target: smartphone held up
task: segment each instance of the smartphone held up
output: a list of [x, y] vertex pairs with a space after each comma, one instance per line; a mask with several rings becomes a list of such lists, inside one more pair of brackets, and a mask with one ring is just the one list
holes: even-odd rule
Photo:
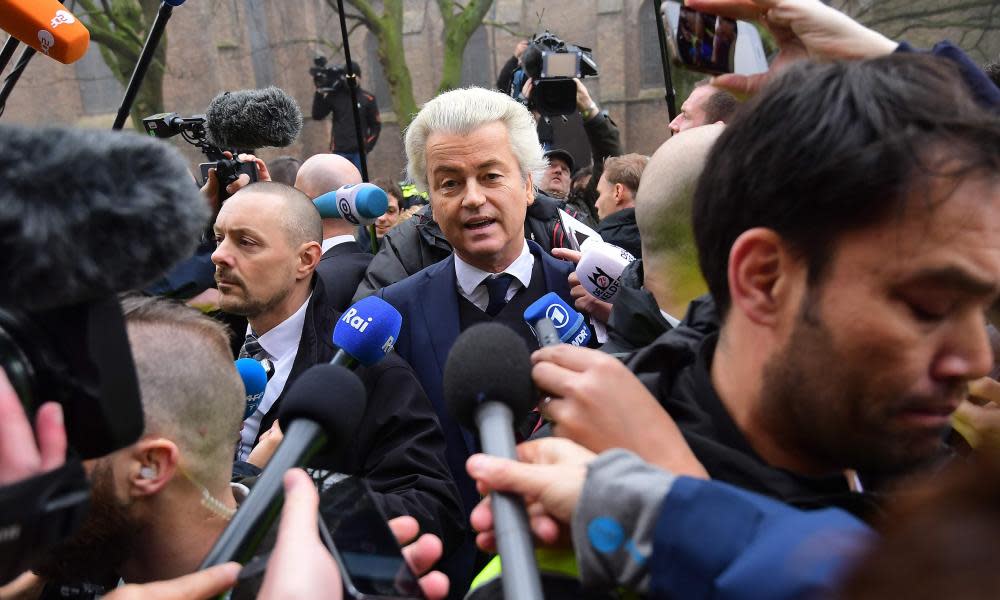
[[715, 75], [734, 73], [750, 74], [767, 71], [767, 60], [759, 33], [751, 24], [691, 9], [678, 2], [668, 1], [663, 3], [663, 19], [668, 38], [668, 50], [673, 63], [680, 68]]

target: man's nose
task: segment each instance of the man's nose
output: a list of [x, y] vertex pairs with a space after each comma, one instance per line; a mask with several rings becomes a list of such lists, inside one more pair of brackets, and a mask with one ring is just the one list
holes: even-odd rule
[[935, 365], [934, 374], [936, 378], [969, 380], [976, 379], [989, 373], [995, 364], [984, 317], [977, 311], [970, 311], [969, 315], [963, 319], [961, 326], [957, 326], [949, 337]]
[[486, 202], [484, 191], [481, 185], [476, 180], [470, 180], [466, 186], [465, 193], [462, 202], [462, 207], [473, 208], [477, 208]]

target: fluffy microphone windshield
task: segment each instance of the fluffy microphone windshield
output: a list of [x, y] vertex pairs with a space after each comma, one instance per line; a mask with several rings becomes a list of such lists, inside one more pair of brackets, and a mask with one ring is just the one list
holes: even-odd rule
[[40, 310], [87, 301], [112, 293], [140, 287], [162, 275], [178, 261], [191, 255], [210, 218], [210, 209], [196, 187], [180, 153], [167, 143], [128, 132], [0, 126], [0, 274], [4, 283], [0, 288], [0, 304]]
[[475, 418], [476, 410], [483, 402], [496, 401], [507, 405], [511, 410], [516, 421], [528, 413], [534, 405], [534, 390], [531, 378], [531, 364], [529, 352], [523, 339], [509, 327], [495, 323], [485, 323], [468, 328], [457, 339], [448, 356], [443, 373], [443, 387], [444, 397], [449, 410], [461, 424], [472, 430], [476, 430]]
[[206, 125], [210, 141], [224, 149], [250, 150], [265, 147], [284, 147], [293, 143], [301, 131], [303, 120], [300, 109], [296, 101], [281, 89], [273, 86], [267, 88], [221, 93], [212, 100], [206, 112]]

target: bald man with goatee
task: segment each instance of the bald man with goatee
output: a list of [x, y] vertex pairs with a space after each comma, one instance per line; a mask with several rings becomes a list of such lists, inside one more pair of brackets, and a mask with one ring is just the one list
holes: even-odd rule
[[[322, 219], [323, 234], [322, 257], [315, 270], [324, 285], [330, 304], [342, 313], [350, 306], [352, 298], [372, 258], [358, 243], [354, 235], [355, 225], [341, 218], [334, 217]], [[294, 187], [306, 194], [312, 200], [328, 192], [336, 190], [345, 185], [362, 183], [361, 174], [352, 162], [337, 154], [317, 154], [304, 161], [297, 174]]]

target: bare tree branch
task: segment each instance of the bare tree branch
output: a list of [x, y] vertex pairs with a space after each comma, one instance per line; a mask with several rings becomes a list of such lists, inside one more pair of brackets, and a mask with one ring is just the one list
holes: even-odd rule
[[481, 22], [484, 26], [496, 28], [521, 38], [530, 38], [531, 34], [520, 31], [506, 24], [492, 20], [485, 19]]

